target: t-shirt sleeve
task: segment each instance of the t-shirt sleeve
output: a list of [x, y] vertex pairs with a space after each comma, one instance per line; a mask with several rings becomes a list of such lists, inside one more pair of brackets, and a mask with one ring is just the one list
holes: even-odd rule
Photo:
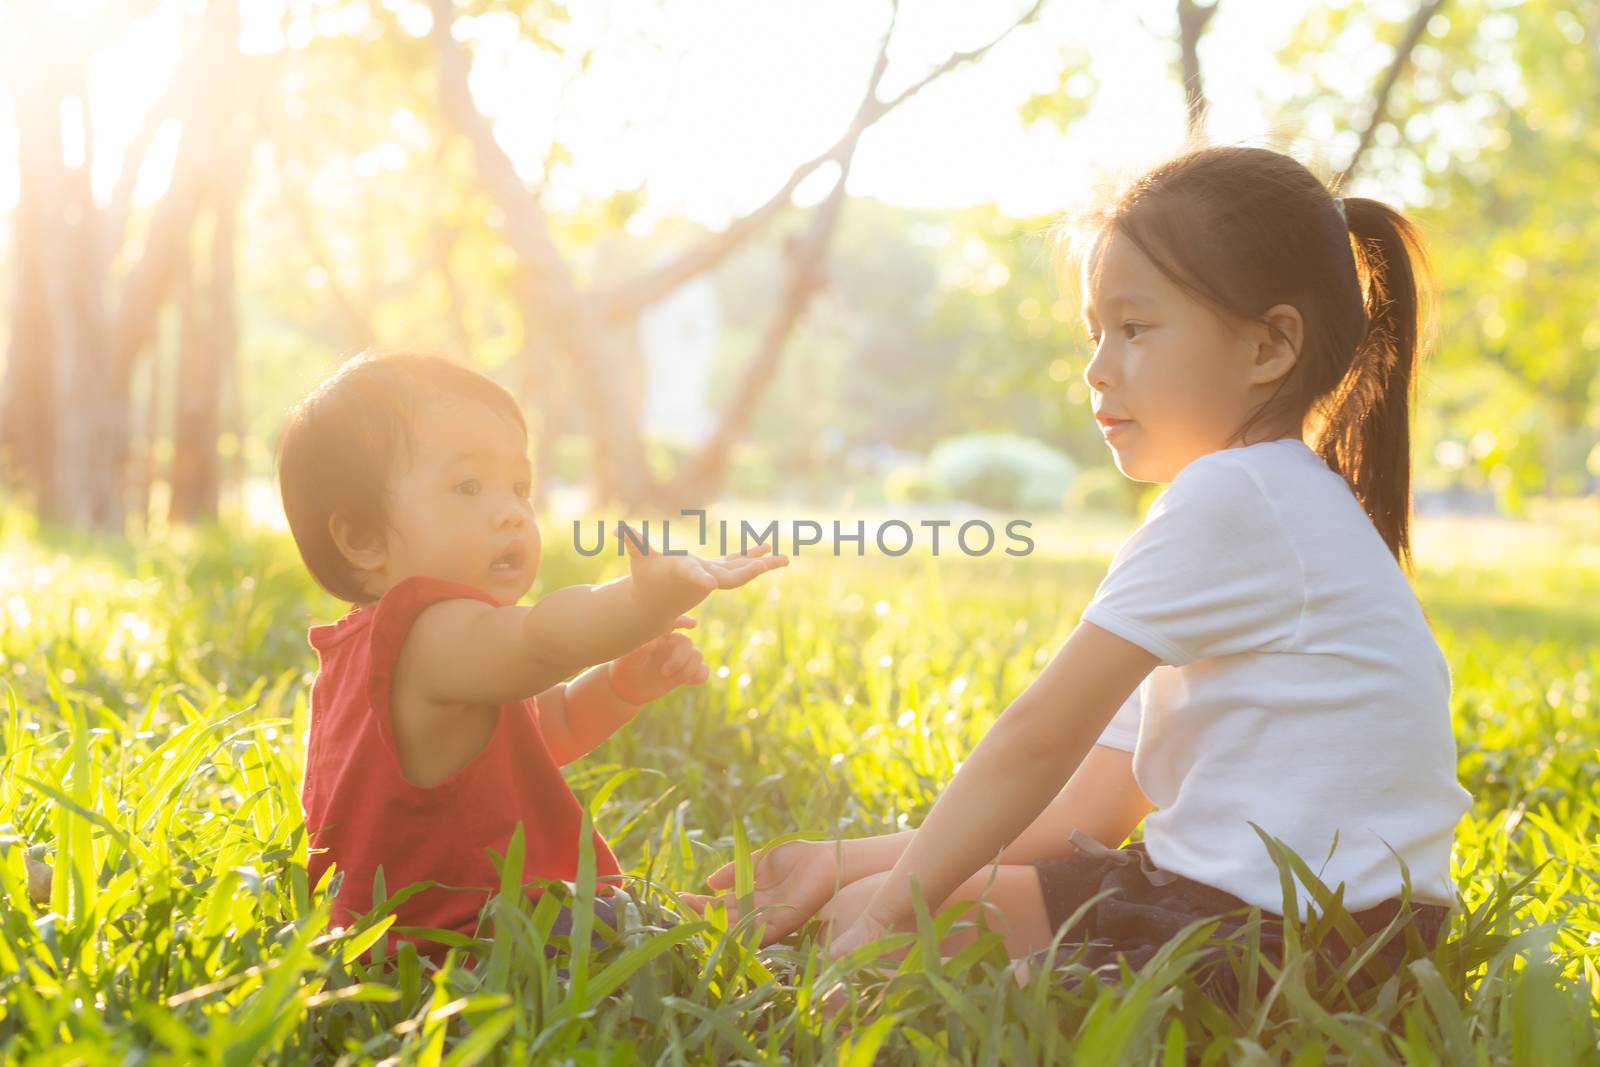
[[1142, 686], [1135, 690], [1118, 710], [1104, 729], [1096, 744], [1130, 752], [1135, 750], [1139, 731], [1142, 712]]
[[1182, 666], [1199, 659], [1255, 651], [1285, 651], [1298, 635], [1305, 604], [1305, 578], [1300, 559], [1274, 506], [1250, 469], [1236, 462], [1203, 456], [1184, 469], [1155, 503], [1141, 526], [1123, 543], [1081, 618], [1155, 654], [1165, 665]]

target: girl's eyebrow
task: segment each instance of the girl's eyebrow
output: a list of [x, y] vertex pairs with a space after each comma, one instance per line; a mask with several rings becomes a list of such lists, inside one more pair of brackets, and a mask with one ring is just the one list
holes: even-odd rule
[[[1112, 295], [1102, 302], [1104, 307], [1110, 309], [1119, 306], [1142, 306], [1150, 302], [1145, 294], [1136, 292], [1121, 292]], [[1086, 303], [1083, 309], [1086, 316], [1091, 313], [1091, 305]]]

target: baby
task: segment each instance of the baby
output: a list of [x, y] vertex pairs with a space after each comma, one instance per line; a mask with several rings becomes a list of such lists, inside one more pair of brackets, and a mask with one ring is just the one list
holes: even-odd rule
[[[400, 902], [395, 925], [475, 933], [481, 907], [501, 882], [489, 849], [503, 855], [519, 822], [524, 834], [523, 883], [577, 878], [582, 811], [558, 768], [592, 750], [657, 697], [707, 678], [707, 666], [682, 629], [695, 625], [685, 613], [714, 590], [736, 588], [788, 560], [759, 552], [713, 560], [642, 550], [627, 537], [631, 575], [605, 584], [557, 589], [530, 607], [517, 604], [534, 583], [540, 559], [540, 538], [531, 502], [526, 425], [513, 398], [489, 379], [448, 359], [423, 355], [361, 356], [347, 362], [294, 409], [279, 444], [279, 486], [292, 535], [313, 578], [353, 608], [335, 623], [311, 627], [308, 637], [321, 662], [313, 687], [303, 799], [313, 885], [335, 864], [342, 875], [331, 922], [346, 925], [373, 907], [378, 873], [385, 897], [421, 880], [437, 882]], [[621, 871], [605, 840], [593, 835], [597, 878], [613, 883]], [[419, 934], [412, 937], [421, 953], [438, 960], [446, 947]]]

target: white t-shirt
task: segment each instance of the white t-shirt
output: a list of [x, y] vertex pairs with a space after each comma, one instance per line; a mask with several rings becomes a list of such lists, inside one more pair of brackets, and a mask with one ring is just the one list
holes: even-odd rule
[[[1300, 439], [1287, 438], [1209, 453], [1184, 466], [1120, 549], [1081, 618], [1146, 649], [1162, 661], [1107, 726], [1099, 743], [1133, 751], [1133, 774], [1156, 809], [1146, 818], [1144, 838], [1153, 863], [1276, 913], [1284, 910], [1280, 875], [1250, 821], [1292, 847], [1331, 890], [1344, 882], [1346, 908], [1359, 912], [1401, 892], [1400, 856], [1409, 870], [1413, 901], [1451, 904], [1457, 899], [1449, 871], [1454, 827], [1472, 798], [1458, 783], [1450, 711], [1450, 670], [1402, 570], [1344, 479]], [[1313, 898], [1297, 883], [1303, 913]]]

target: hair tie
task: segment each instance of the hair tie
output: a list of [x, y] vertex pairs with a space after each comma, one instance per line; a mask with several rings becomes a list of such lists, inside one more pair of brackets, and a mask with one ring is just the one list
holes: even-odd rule
[[1348, 225], [1348, 221], [1346, 213], [1345, 203], [1343, 197], [1335, 197], [1333, 200], [1333, 205], [1343, 221]]

